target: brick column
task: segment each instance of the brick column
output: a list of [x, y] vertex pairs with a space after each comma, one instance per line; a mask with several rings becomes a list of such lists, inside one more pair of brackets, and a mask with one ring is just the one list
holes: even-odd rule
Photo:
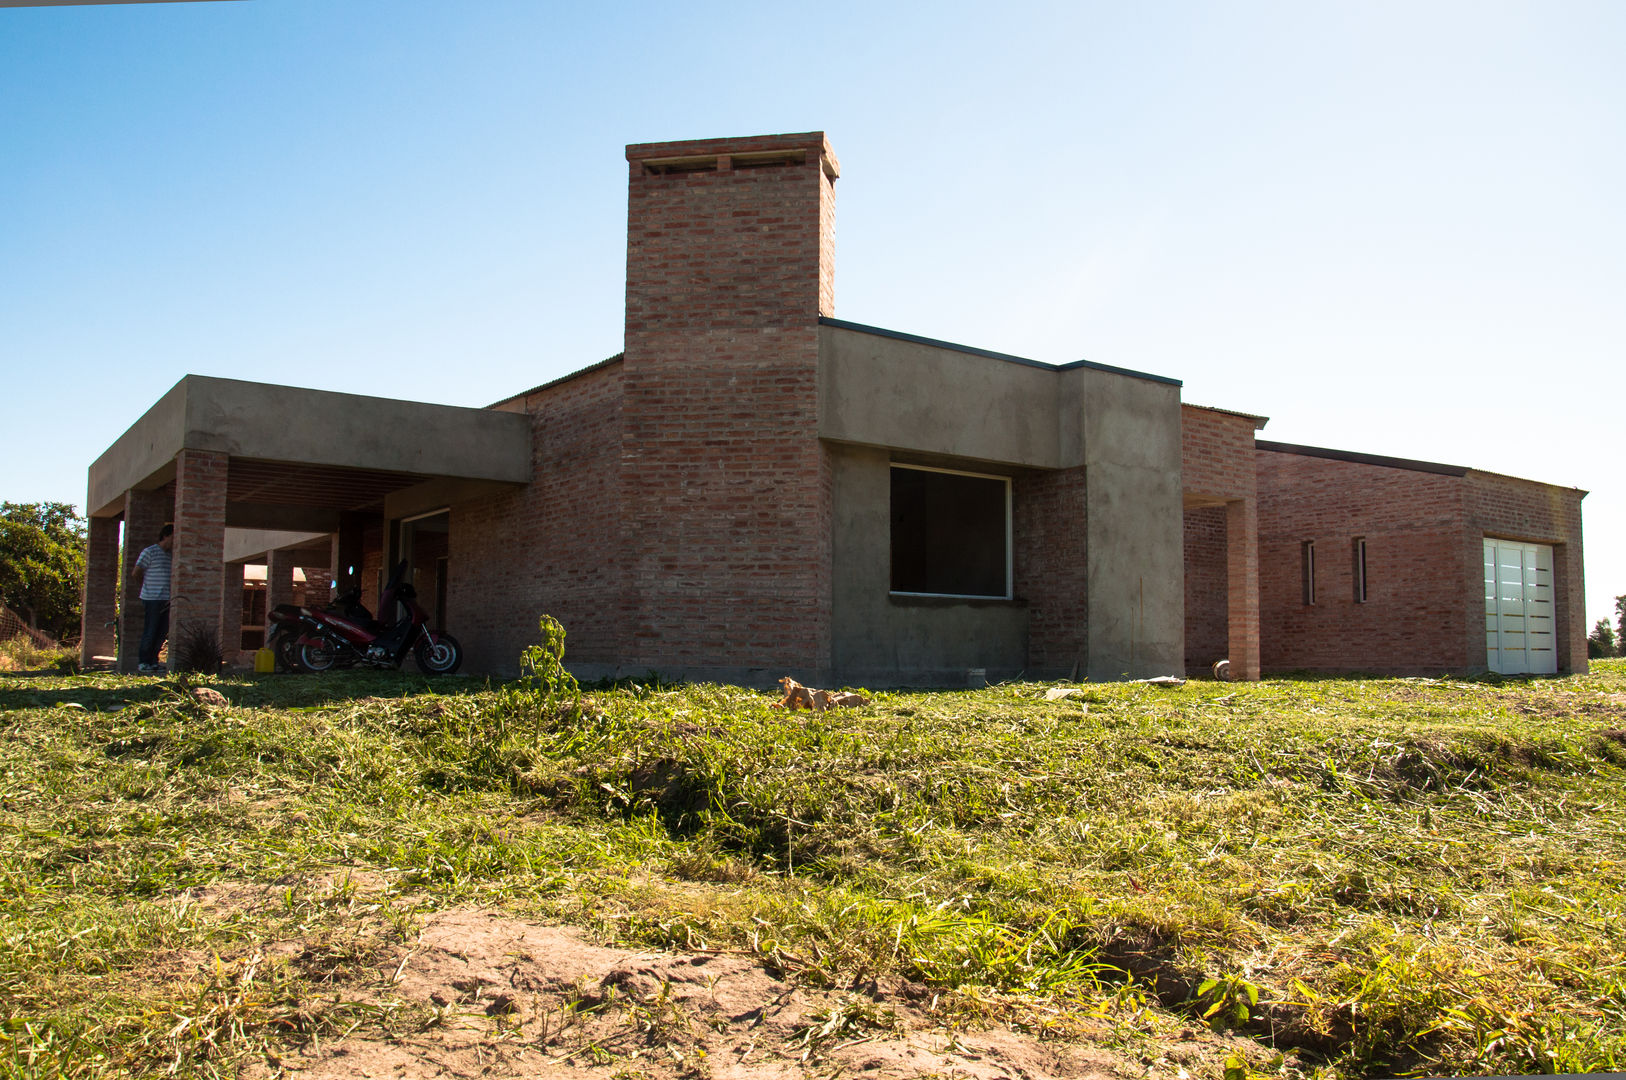
[[223, 565], [220, 617], [222, 656], [228, 666], [235, 666], [241, 662], [242, 642], [242, 614], [245, 585], [245, 565], [238, 563]]
[[[186, 449], [176, 455], [175, 508], [175, 543], [173, 551], [171, 629], [171, 641], [180, 639], [189, 627], [202, 627], [216, 634], [225, 654], [234, 657], [239, 641], [231, 639], [222, 623], [224, 541], [228, 455], [218, 452]], [[236, 615], [231, 629], [236, 629], [241, 615]]]
[[134, 673], [137, 668], [140, 641], [144, 624], [144, 610], [139, 598], [139, 589], [130, 577], [141, 551], [157, 542], [160, 529], [173, 516], [172, 490], [167, 487], [154, 491], [128, 490], [125, 495], [124, 528], [123, 578], [119, 614], [119, 643], [116, 670], [122, 673]]
[[267, 585], [266, 608], [267, 619], [265, 630], [268, 640], [271, 630], [270, 614], [278, 605], [294, 603], [294, 557], [290, 552], [273, 550], [267, 553]]
[[1233, 680], [1256, 681], [1260, 678], [1260, 627], [1257, 505], [1256, 498], [1227, 501], [1226, 509], [1229, 661]]
[[114, 655], [116, 648], [116, 635], [113, 627], [108, 624], [117, 617], [119, 582], [119, 538], [120, 524], [117, 518], [91, 517], [87, 524], [85, 581], [82, 597], [81, 666], [88, 668], [95, 655]]
[[330, 597], [332, 576], [326, 568], [302, 567], [305, 576], [304, 597], [304, 606], [318, 608], [326, 605]]
[[341, 592], [360, 584], [362, 567], [365, 560], [365, 531], [370, 516], [362, 513], [349, 511], [340, 513], [338, 529], [333, 536], [330, 566], [332, 578]]

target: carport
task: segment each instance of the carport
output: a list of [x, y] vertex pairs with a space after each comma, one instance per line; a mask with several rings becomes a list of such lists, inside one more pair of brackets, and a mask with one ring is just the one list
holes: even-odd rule
[[[190, 375], [183, 378], [99, 457], [89, 470], [87, 506], [89, 521], [82, 649], [83, 660], [114, 653], [113, 618], [119, 615], [118, 671], [134, 671], [143, 613], [133, 594], [121, 606], [120, 550], [128, 567], [167, 521], [173, 524], [171, 637], [182, 627], [206, 626], [228, 644], [239, 634], [243, 564], [264, 556], [273, 593], [295, 565], [314, 565], [325, 538], [328, 554], [321, 564], [341, 587], [366, 582], [362, 569], [402, 555], [400, 522], [427, 519], [455, 504], [523, 485], [531, 478], [530, 418], [517, 414]], [[252, 531], [268, 539], [257, 551]]]

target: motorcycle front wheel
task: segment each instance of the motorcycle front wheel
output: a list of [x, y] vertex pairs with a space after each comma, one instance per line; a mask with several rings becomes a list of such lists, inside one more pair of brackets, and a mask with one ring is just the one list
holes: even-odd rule
[[314, 638], [300, 641], [294, 649], [294, 656], [298, 669], [311, 673], [325, 672], [333, 668], [337, 662], [339, 655], [337, 648], [327, 640]]
[[455, 673], [460, 666], [462, 657], [461, 648], [458, 642], [447, 633], [435, 633], [433, 643], [427, 635], [420, 637], [415, 647], [415, 661], [420, 670], [427, 675], [447, 675]]

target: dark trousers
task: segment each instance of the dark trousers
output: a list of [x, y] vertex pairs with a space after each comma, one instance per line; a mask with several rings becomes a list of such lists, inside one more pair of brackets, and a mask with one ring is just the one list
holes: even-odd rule
[[141, 600], [144, 611], [144, 626], [138, 653], [138, 664], [157, 665], [160, 650], [167, 637], [169, 625], [170, 605], [169, 600]]

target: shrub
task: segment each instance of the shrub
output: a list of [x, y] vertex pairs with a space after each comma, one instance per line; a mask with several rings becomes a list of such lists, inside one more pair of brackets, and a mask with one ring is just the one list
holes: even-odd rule
[[179, 672], [218, 673], [224, 662], [223, 652], [218, 631], [205, 623], [189, 621], [180, 626], [169, 644], [170, 667]]

